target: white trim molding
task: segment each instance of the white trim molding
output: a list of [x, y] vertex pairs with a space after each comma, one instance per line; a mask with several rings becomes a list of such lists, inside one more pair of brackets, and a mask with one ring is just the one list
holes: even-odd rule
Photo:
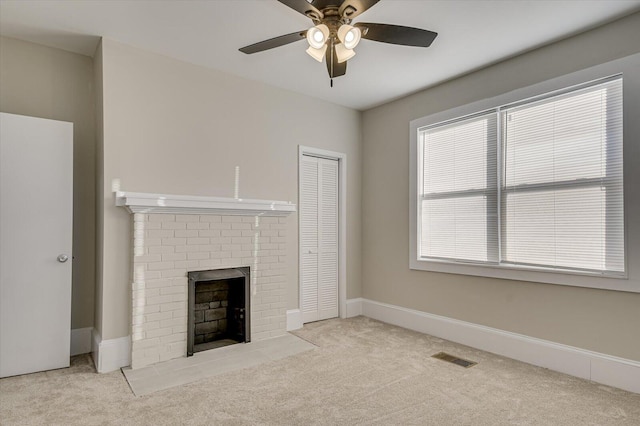
[[93, 328], [92, 354], [95, 366], [98, 373], [106, 373], [117, 370], [123, 367], [131, 365], [131, 337], [127, 336], [119, 338], [106, 340], [102, 340], [100, 333]]
[[356, 298], [354, 299], [348, 299], [346, 302], [346, 317], [349, 318], [359, 316], [363, 314], [363, 298]]
[[166, 213], [244, 215], [253, 216], [285, 216], [296, 211], [296, 205], [290, 202], [267, 200], [258, 200], [234, 198], [212, 197], [129, 192], [117, 191], [115, 195], [115, 205], [124, 207], [131, 213]]
[[286, 311], [286, 331], [291, 331], [301, 329], [303, 326], [303, 320], [302, 313], [300, 309], [292, 309]]
[[[339, 193], [338, 198], [338, 243], [339, 247], [338, 260], [338, 296], [339, 318], [347, 318], [347, 313], [346, 300], [347, 296], [346, 287], [346, 263], [347, 241], [346, 236], [347, 196], [347, 154], [327, 150], [300, 145], [298, 147], [298, 166], [299, 168], [303, 155], [329, 159], [338, 161], [338, 189]], [[299, 306], [302, 307], [302, 282], [301, 273], [302, 269], [299, 262], [298, 266], [299, 274]], [[300, 263], [302, 250], [301, 243], [301, 239], [299, 238], [298, 258]], [[300, 200], [301, 196], [300, 191], [300, 185], [298, 182], [298, 195]], [[298, 231], [300, 228], [300, 223], [298, 223]]]
[[92, 352], [92, 335], [93, 327], [89, 327], [85, 328], [71, 329], [70, 340], [70, 355], [73, 356]]
[[362, 299], [362, 313], [366, 316], [387, 323], [431, 335], [531, 364], [599, 383], [633, 392], [640, 393], [640, 362], [591, 351], [463, 321], [366, 299]]

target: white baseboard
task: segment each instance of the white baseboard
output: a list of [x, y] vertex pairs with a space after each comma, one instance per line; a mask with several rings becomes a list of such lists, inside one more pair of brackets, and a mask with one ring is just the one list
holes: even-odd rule
[[405, 328], [435, 336], [514, 359], [553, 370], [640, 394], [640, 362], [608, 355], [506, 331], [393, 305], [362, 299], [362, 314], [368, 317]]
[[107, 340], [102, 340], [98, 331], [94, 329], [93, 331], [92, 354], [96, 369], [98, 373], [106, 373], [117, 370], [120, 368], [131, 365], [131, 337], [127, 336], [119, 338]]
[[92, 333], [93, 327], [89, 327], [85, 328], [71, 329], [70, 342], [70, 355], [73, 356], [92, 352]]
[[290, 331], [299, 329], [303, 327], [303, 321], [302, 312], [298, 309], [286, 310], [286, 331]]
[[349, 318], [357, 316], [362, 315], [362, 308], [363, 298], [356, 298], [354, 299], [348, 299], [346, 302], [346, 318]]

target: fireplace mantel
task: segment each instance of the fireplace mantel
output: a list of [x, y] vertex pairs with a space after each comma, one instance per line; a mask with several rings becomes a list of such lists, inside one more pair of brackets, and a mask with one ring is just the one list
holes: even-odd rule
[[285, 216], [296, 211], [296, 207], [293, 203], [282, 201], [263, 200], [197, 196], [126, 192], [118, 191], [115, 195], [115, 205], [124, 207], [131, 213], [205, 214], [261, 216]]

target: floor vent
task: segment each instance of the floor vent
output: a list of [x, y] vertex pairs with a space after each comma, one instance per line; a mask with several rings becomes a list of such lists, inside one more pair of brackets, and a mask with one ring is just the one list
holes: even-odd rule
[[456, 364], [465, 368], [469, 368], [477, 364], [477, 362], [475, 362], [459, 358], [455, 356], [443, 352], [439, 352], [431, 357]]

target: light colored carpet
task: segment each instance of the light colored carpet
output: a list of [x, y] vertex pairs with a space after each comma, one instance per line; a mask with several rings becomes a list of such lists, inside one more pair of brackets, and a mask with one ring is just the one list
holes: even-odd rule
[[[97, 375], [88, 356], [74, 357], [72, 368], [0, 380], [0, 421], [2, 425], [57, 424], [180, 425], [508, 425], [640, 425], [640, 395], [596, 384], [357, 316], [347, 320], [332, 320], [309, 324], [295, 334], [319, 346], [315, 350], [140, 397], [132, 395], [121, 372]], [[467, 369], [430, 357], [441, 350], [480, 363]]]

